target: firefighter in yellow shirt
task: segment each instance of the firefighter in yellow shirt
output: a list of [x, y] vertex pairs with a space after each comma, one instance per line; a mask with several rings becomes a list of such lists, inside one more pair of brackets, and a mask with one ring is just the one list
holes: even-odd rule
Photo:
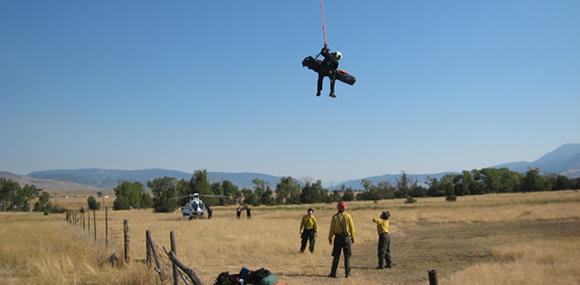
[[332, 253], [333, 261], [331, 271], [329, 277], [336, 278], [336, 273], [340, 257], [341, 249], [344, 253], [344, 259], [345, 275], [347, 278], [351, 276], [350, 273], [351, 268], [350, 265], [350, 259], [352, 255], [351, 245], [355, 242], [355, 233], [352, 218], [349, 214], [345, 212], [346, 206], [344, 202], [339, 202], [337, 206], [338, 212], [332, 217], [328, 239], [330, 244], [333, 245], [332, 239], [334, 235], [334, 244]]
[[[379, 270], [386, 268], [391, 268], [392, 262], [390, 252], [390, 237], [388, 232], [389, 230], [389, 221], [390, 213], [387, 211], [383, 211], [379, 218], [373, 218], [372, 222], [377, 223], [377, 231], [379, 236], [378, 249], [378, 267], [375, 268]], [[386, 260], [386, 265], [384, 264]]]
[[318, 230], [316, 218], [313, 215], [314, 210], [310, 207], [307, 211], [308, 214], [303, 216], [300, 226], [301, 244], [300, 252], [303, 253], [306, 247], [307, 242], [310, 241], [309, 251], [313, 254], [316, 238], [318, 235]]

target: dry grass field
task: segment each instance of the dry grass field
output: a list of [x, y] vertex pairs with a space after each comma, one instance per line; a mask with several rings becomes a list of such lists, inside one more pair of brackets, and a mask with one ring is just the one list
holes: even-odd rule
[[[348, 211], [353, 217], [356, 233], [356, 241], [353, 245], [352, 278], [330, 279], [331, 247], [327, 240], [330, 219], [335, 210], [335, 204], [265, 207], [253, 207], [251, 220], [236, 220], [235, 207], [214, 207], [214, 220], [189, 220], [181, 217], [179, 212], [168, 214], [154, 214], [149, 210], [109, 211], [109, 247], [104, 245], [104, 211], [97, 211], [97, 243], [92, 233], [66, 223], [63, 214], [45, 216], [35, 213], [0, 213], [0, 284], [160, 284], [158, 275], [138, 262], [119, 268], [112, 268], [104, 261], [112, 252], [123, 258], [123, 219], [130, 220], [131, 257], [137, 260], [146, 258], [145, 231], [150, 229], [155, 245], [169, 247], [170, 231], [174, 231], [177, 239], [177, 255], [183, 263], [194, 269], [204, 284], [212, 284], [219, 273], [226, 271], [237, 273], [243, 266], [254, 270], [264, 267], [277, 274], [285, 284], [428, 284], [428, 270], [437, 269], [440, 284], [580, 284], [580, 265], [575, 262], [580, 253], [580, 191], [561, 191], [556, 192], [501, 194], [459, 197], [457, 202], [445, 202], [443, 198], [424, 198], [412, 204], [404, 204], [404, 199], [347, 203]], [[377, 264], [376, 252], [378, 239], [372, 218], [378, 216], [381, 210], [388, 210], [392, 213], [390, 226], [392, 254], [394, 265], [392, 269], [374, 270]], [[314, 254], [299, 254], [299, 222], [308, 207], [313, 207], [319, 224], [319, 233]], [[66, 199], [72, 206], [78, 198], [81, 205], [86, 205], [86, 197]], [[343, 273], [342, 258], [339, 273]]]

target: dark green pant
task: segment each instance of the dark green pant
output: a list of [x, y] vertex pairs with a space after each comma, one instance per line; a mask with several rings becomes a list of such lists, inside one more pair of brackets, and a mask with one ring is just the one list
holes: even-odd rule
[[334, 257], [332, 266], [331, 271], [331, 276], [336, 276], [336, 272], [338, 267], [338, 265], [340, 258], [341, 250], [343, 251], [345, 259], [344, 264], [345, 270], [345, 274], [347, 277], [350, 273], [351, 268], [350, 265], [350, 259], [352, 255], [351, 244], [351, 236], [342, 236], [336, 235], [334, 241], [332, 255]]
[[314, 229], [304, 229], [302, 234], [301, 237], [301, 245], [300, 252], [304, 252], [307, 242], [310, 241], [310, 244], [309, 249], [311, 253], [312, 251], [313, 253], [315, 244], [316, 238]]
[[386, 266], [389, 267], [392, 265], [391, 257], [390, 252], [390, 237], [388, 233], [384, 233], [380, 235], [379, 234], [378, 252], [378, 256], [379, 266], [381, 267], [385, 266], [384, 260], [385, 262], [386, 260]]

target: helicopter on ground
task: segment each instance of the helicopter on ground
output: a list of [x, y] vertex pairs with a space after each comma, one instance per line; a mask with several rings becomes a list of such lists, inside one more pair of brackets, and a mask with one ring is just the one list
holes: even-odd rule
[[193, 194], [170, 198], [173, 199], [179, 199], [185, 197], [191, 197], [191, 200], [187, 203], [181, 208], [183, 217], [187, 216], [191, 219], [196, 218], [205, 218], [206, 211], [206, 207], [204, 203], [198, 197], [228, 197], [230, 196], [216, 195], [201, 195], [197, 193]]

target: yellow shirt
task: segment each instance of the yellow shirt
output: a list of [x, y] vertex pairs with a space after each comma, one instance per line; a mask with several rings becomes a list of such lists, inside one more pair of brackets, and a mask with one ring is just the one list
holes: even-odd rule
[[318, 232], [317, 222], [315, 217], [314, 216], [304, 215], [301, 221], [300, 227], [301, 231], [303, 228], [306, 229], [314, 229], [315, 232]]
[[350, 236], [353, 240], [355, 237], [355, 233], [352, 218], [348, 213], [342, 212], [338, 212], [332, 217], [329, 234], [329, 240], [333, 238], [334, 235], [343, 235]]
[[384, 233], [388, 233], [389, 224], [389, 220], [387, 220], [379, 218], [373, 218], [373, 222], [377, 223], [377, 231], [379, 235]]

